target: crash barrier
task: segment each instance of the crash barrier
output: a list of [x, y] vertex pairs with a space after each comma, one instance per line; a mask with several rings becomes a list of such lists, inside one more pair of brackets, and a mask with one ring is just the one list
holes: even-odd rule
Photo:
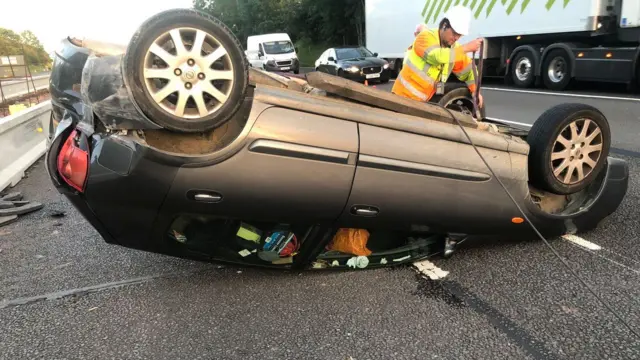
[[49, 121], [51, 109], [51, 101], [46, 101], [11, 116], [0, 118], [0, 192], [9, 186], [15, 186], [23, 177], [26, 170], [34, 163], [43, 156], [46, 150], [49, 133]]

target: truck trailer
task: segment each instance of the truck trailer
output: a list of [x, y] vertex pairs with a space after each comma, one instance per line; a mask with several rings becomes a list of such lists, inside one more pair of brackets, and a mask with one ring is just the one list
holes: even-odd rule
[[629, 89], [637, 88], [640, 83], [639, 71], [640, 39], [640, 0], [404, 0], [401, 4], [392, 0], [366, 0], [366, 40], [368, 48], [377, 52], [390, 63], [395, 71], [399, 73], [406, 52], [414, 38], [413, 32], [417, 24], [422, 23], [435, 29], [450, 7], [461, 4], [470, 7], [473, 15], [471, 33], [458, 40], [461, 44], [478, 37], [484, 38], [485, 47], [481, 54], [477, 54], [475, 58], [484, 57], [483, 66], [480, 70], [482, 78], [503, 78], [506, 83], [523, 88], [542, 86], [552, 90], [563, 90], [574, 80], [619, 83], [627, 84]]

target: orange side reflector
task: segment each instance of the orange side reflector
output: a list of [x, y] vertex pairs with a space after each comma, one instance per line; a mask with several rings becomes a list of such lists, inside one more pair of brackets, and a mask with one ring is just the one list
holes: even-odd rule
[[520, 224], [524, 222], [524, 219], [519, 217], [515, 217], [511, 219], [512, 223], [516, 224]]

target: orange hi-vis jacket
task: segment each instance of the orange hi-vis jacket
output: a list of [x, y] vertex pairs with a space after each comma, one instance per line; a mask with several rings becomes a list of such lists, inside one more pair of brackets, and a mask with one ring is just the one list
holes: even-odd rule
[[425, 102], [432, 98], [436, 91], [436, 82], [445, 83], [452, 71], [460, 81], [465, 82], [472, 93], [476, 90], [475, 78], [472, 69], [472, 60], [463, 52], [462, 48], [457, 42], [450, 48], [440, 46], [439, 29], [422, 31], [415, 39], [411, 48], [407, 51], [402, 68], [391, 91], [395, 94], [416, 100]]

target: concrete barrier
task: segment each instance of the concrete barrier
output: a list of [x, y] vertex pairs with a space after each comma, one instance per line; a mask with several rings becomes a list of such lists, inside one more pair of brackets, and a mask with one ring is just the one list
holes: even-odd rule
[[24, 176], [24, 172], [34, 163], [43, 156], [46, 150], [49, 130], [49, 123], [51, 107], [51, 101], [46, 101], [25, 110], [17, 114], [0, 119], [0, 192], [9, 186], [15, 186]]

